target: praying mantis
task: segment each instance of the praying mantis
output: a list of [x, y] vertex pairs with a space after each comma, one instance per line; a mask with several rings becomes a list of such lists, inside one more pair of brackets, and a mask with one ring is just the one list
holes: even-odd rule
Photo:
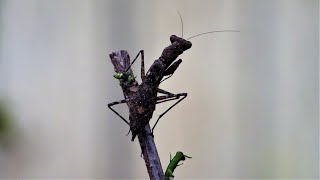
[[[114, 112], [118, 116], [127, 124], [130, 126], [130, 130], [132, 133], [132, 141], [149, 122], [157, 105], [158, 104], [174, 100], [178, 100], [159, 116], [152, 128], [152, 131], [150, 135], [153, 135], [154, 130], [160, 119], [175, 106], [187, 97], [187, 93], [179, 93], [175, 94], [159, 88], [160, 83], [172, 76], [181, 63], [181, 59], [175, 61], [177, 57], [192, 46], [191, 42], [179, 37], [173, 35], [169, 38], [172, 44], [165, 49], [159, 59], [154, 62], [147, 73], [145, 75], [144, 60], [144, 50], [140, 51], [131, 63], [129, 56], [126, 51], [113, 52], [110, 56], [111, 60], [119, 60], [119, 57], [124, 56], [122, 57], [128, 56], [124, 62], [122, 67], [118, 68], [114, 77], [120, 81], [120, 85], [123, 89], [125, 99], [123, 100], [113, 102], [108, 104], [108, 108]], [[131, 67], [141, 54], [141, 75], [142, 83], [138, 84], [132, 72]], [[121, 104], [123, 103], [127, 103], [130, 112], [129, 121], [117, 112], [112, 106]], [[160, 96], [157, 96], [158, 93], [164, 94]]]
[[[192, 44], [189, 40], [195, 37], [210, 33], [223, 32], [240, 32], [235, 30], [229, 30], [211, 31], [194, 35], [187, 39], [183, 39], [183, 22], [180, 14], [178, 11], [182, 25], [182, 38], [174, 35], [170, 36], [171, 45], [164, 49], [161, 56], [154, 62], [146, 74], [145, 75], [144, 58], [144, 51], [140, 50], [131, 64], [129, 55], [125, 50], [114, 52], [109, 55], [113, 64], [115, 65], [116, 75], [115, 73], [114, 78], [118, 79], [123, 90], [125, 99], [113, 102], [108, 104], [108, 108], [111, 110], [127, 124], [131, 127], [128, 133], [132, 132], [132, 142], [135, 138], [144, 127], [149, 123], [157, 104], [158, 104], [174, 100], [178, 100], [159, 116], [152, 128], [152, 131], [150, 135], [153, 135], [154, 130], [160, 119], [174, 107], [187, 97], [187, 93], [173, 93], [159, 88], [160, 83], [170, 78], [182, 62], [181, 59], [176, 60], [183, 52], [191, 48]], [[142, 83], [139, 85], [134, 76], [131, 67], [138, 58], [141, 54], [141, 75]], [[129, 110], [129, 121], [122, 116], [114, 109], [112, 107], [123, 103], [127, 103]], [[118, 60], [123, 60], [122, 64], [116, 64]], [[164, 94], [160, 96], [157, 96], [158, 93]]]

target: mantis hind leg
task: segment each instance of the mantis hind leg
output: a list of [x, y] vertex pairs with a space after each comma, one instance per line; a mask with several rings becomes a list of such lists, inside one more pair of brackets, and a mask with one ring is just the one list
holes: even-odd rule
[[112, 106], [128, 102], [127, 100], [122, 100], [120, 101], [116, 101], [108, 104], [108, 108], [114, 112], [117, 116], [121, 118], [124, 122], [130, 126], [129, 121], [127, 120], [123, 117], [115, 110], [112, 108]]
[[157, 88], [157, 92], [162, 94], [171, 95], [175, 95], [172, 93], [159, 88]]
[[[122, 100], [120, 101], [116, 101], [108, 104], [108, 108], [111, 110], [119, 117], [127, 124], [130, 126], [129, 121], [127, 120], [122, 116], [115, 110], [112, 108], [112, 106], [117, 105], [128, 102], [128, 100]], [[131, 129], [129, 129], [128, 133], [125, 135], [128, 136], [131, 131]]]
[[[161, 117], [162, 117], [168, 112], [175, 106], [179, 103], [184, 99], [187, 97], [187, 93], [180, 93], [176, 94], [168, 94], [164, 96], [159, 96], [158, 95], [156, 104], [158, 104], [169, 101], [174, 100], [180, 99], [172, 105], [165, 111], [159, 116], [156, 122], [152, 128], [152, 136], [154, 131], [154, 130]], [[181, 96], [181, 100], [180, 98]]]

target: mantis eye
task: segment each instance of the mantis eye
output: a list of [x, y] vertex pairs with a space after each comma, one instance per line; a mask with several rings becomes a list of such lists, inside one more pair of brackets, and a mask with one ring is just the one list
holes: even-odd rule
[[122, 79], [123, 78], [123, 74], [121, 73], [116, 73], [114, 76], [114, 78], [118, 79]]

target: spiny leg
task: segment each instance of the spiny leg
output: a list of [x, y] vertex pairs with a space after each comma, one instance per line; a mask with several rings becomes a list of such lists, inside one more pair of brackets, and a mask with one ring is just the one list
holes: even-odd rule
[[128, 100], [123, 100], [119, 101], [116, 101], [108, 104], [108, 108], [110, 109], [117, 115], [127, 124], [130, 126], [129, 121], [128, 121], [123, 117], [116, 111], [112, 108], [112, 106], [128, 102]]
[[[187, 93], [180, 93], [178, 94], [174, 94], [165, 96], [161, 96], [157, 97], [157, 101], [156, 105], [157, 104], [173, 100], [178, 99], [179, 99], [179, 100], [172, 105], [158, 117], [158, 118], [152, 129], [151, 135], [152, 134], [153, 136], [154, 129], [162, 116], [163, 116], [175, 106], [179, 103], [184, 99], [187, 97]], [[178, 98], [182, 97], [181, 99]]]
[[131, 67], [135, 61], [136, 61], [140, 54], [141, 54], [141, 76], [142, 82], [145, 78], [145, 74], [144, 61], [144, 50], [140, 50], [139, 52], [134, 59], [130, 65], [127, 69], [126, 71], [128, 71]]

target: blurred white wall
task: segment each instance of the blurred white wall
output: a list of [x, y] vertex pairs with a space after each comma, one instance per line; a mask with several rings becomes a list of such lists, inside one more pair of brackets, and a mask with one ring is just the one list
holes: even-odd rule
[[[117, 81], [112, 76], [114, 72], [108, 54], [115, 50], [127, 49], [133, 58], [140, 49], [144, 49], [147, 68], [159, 57], [164, 47], [168, 46], [170, 34], [181, 35], [181, 26], [177, 10], [182, 14], [184, 23], [184, 36], [189, 37], [195, 34], [213, 30], [234, 29], [241, 33], [216, 33], [192, 39], [193, 47], [182, 55], [183, 62], [172, 78], [162, 84], [162, 88], [175, 93], [188, 91], [188, 98], [167, 114], [156, 127], [155, 138], [164, 169], [169, 161], [169, 154], [180, 150], [193, 157], [175, 171], [176, 179], [223, 178], [317, 178], [319, 169], [319, 71], [319, 2], [315, 0], [279, 0], [261, 1], [257, 0], [167, 1], [150, 1], [56, 0], [0, 0], [0, 95], [5, 98], [14, 114], [15, 134], [9, 147], [0, 147], [0, 178], [105, 178], [109, 179], [124, 178], [148, 178], [144, 162], [140, 155], [140, 148], [137, 141], [132, 143], [126, 134], [129, 128], [115, 115], [107, 109], [107, 102], [120, 100], [123, 96]], [[155, 117], [165, 110], [168, 104], [157, 108]], [[127, 115], [127, 106], [120, 106], [119, 111]], [[139, 78], [139, 62], [134, 67]]]

